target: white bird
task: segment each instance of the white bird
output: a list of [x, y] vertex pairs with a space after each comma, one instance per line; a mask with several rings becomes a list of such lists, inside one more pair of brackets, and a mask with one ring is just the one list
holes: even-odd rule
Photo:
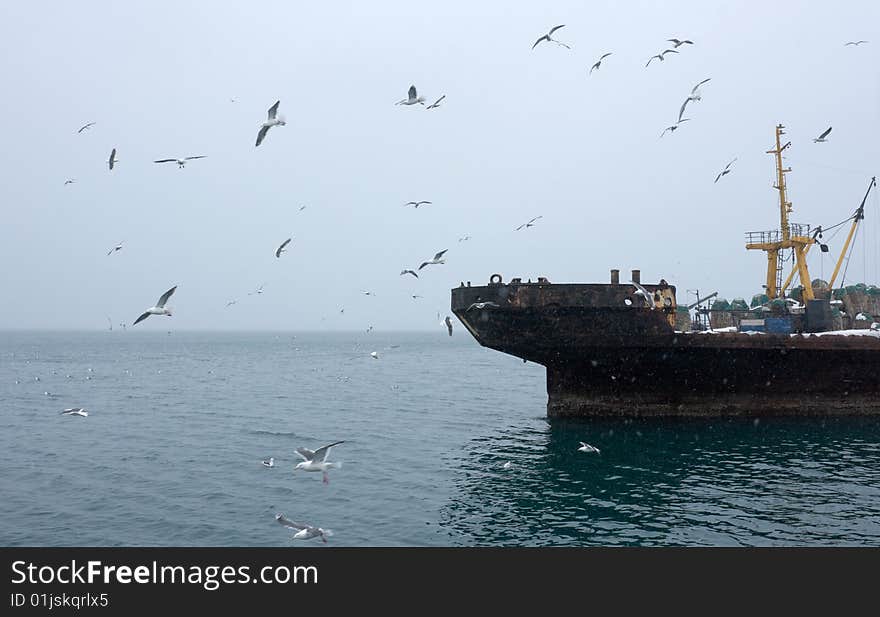
[[658, 54], [651, 57], [649, 59], [645, 66], [647, 67], [654, 58], [656, 58], [662, 62], [666, 53], [680, 53], [674, 49], [666, 49]]
[[512, 462], [510, 461], [506, 461], [502, 466], [502, 468], [507, 469], [511, 468], [512, 466]]
[[445, 325], [447, 328], [449, 336], [451, 337], [453, 333], [453, 325], [450, 316], [446, 316], [444, 321]]
[[107, 320], [108, 318], [109, 327], [109, 331], [113, 331], [112, 320], [108, 315]]
[[418, 278], [418, 274], [414, 271], [410, 269], [405, 269], [400, 272], [400, 275], [410, 274], [417, 278]]
[[362, 290], [362, 292], [363, 294], [368, 296], [375, 295], [373, 292], [366, 290]]
[[117, 161], [116, 156], [116, 148], [113, 148], [109, 157], [108, 162], [109, 169], [111, 170], [115, 167], [114, 166]]
[[719, 179], [723, 176], [731, 172], [730, 165], [738, 159], [734, 158], [733, 160], [729, 162], [721, 172], [717, 175], [715, 180], [714, 183], [717, 183]]
[[566, 44], [552, 38], [552, 34], [557, 30], [565, 26], [562, 24], [554, 27], [546, 34], [537, 39], [532, 48], [533, 49], [542, 41], [554, 42], [561, 46], [571, 49], [569, 45]]
[[598, 61], [593, 64], [589, 72], [590, 75], [594, 70], [598, 70], [600, 67], [602, 60], [606, 57], [612, 55], [612, 54], [613, 53], [609, 52], [604, 54], [598, 59]]
[[162, 315], [171, 316], [172, 312], [170, 308], [165, 307], [166, 302], [175, 291], [177, 286], [174, 286], [163, 294], [155, 306], [148, 309], [135, 320], [134, 325], [146, 319], [151, 315]]
[[226, 303], [226, 307], [228, 308], [228, 307], [237, 303], [237, 300], [233, 299], [234, 300], [231, 300]]
[[108, 256], [117, 251], [121, 250], [123, 247], [123, 240], [122, 242], [120, 242], [115, 246], [109, 250], [107, 254]]
[[445, 99], [446, 95], [444, 94], [433, 103], [432, 104], [427, 106], [426, 109], [430, 110], [431, 109], [439, 107], [442, 100]]
[[200, 155], [196, 156], [191, 156], [183, 158], [171, 158], [156, 160], [154, 160], [154, 163], [176, 162], [180, 169], [184, 168], [187, 161], [202, 158], [206, 158], [206, 155]]
[[445, 259], [443, 259], [443, 255], [449, 250], [445, 249], [435, 254], [435, 255], [431, 260], [423, 262], [419, 267], [418, 270], [420, 270], [428, 265], [441, 264], [445, 264]]
[[422, 200], [424, 201], [413, 201], [407, 202], [404, 206], [412, 205], [417, 209], [420, 205], [431, 204], [433, 203], [430, 201], [426, 201]]
[[76, 180], [74, 179], [67, 179], [66, 181], [65, 179], [64, 185], [72, 184], [76, 182]]
[[846, 46], [852, 45], [857, 46], [863, 43], [869, 43], [869, 41], [864, 40], [860, 40], [858, 41], [852, 41], [845, 43], [845, 47]]
[[96, 122], [90, 122], [78, 129], [77, 133], [82, 133], [83, 131], [88, 129], [92, 126], [96, 124]]
[[817, 138], [813, 139], [814, 143], [820, 143], [825, 142], [827, 141], [827, 137], [830, 133], [832, 129], [832, 127], [830, 127]]
[[270, 468], [274, 467], [275, 463], [274, 462], [274, 457], [270, 457], [268, 460], [264, 460], [262, 461], [262, 465], [268, 468]]
[[665, 134], [667, 132], [673, 132], [679, 128], [679, 124], [686, 121], [687, 121], [691, 120], [687, 118], [682, 118], [684, 119], [681, 119], [675, 124], [671, 126], [665, 128], [660, 137], [661, 139]]
[[581, 446], [577, 450], [586, 453], [600, 453], [600, 450], [594, 446], [587, 444], [584, 442], [580, 442]]
[[76, 416], [87, 417], [88, 413], [85, 409], [81, 408], [69, 408], [60, 412], [60, 415]]
[[379, 356], [378, 352], [374, 351], [370, 353], [370, 356], [374, 359], [378, 359], [379, 357]]
[[517, 227], [514, 231], [520, 230], [520, 229], [529, 227], [534, 226], [534, 222], [538, 220], [539, 219], [543, 218], [541, 214], [538, 216], [533, 218], [529, 221]]
[[425, 98], [417, 95], [417, 91], [415, 86], [411, 85], [408, 91], [408, 96], [407, 98], [397, 102], [396, 105], [410, 105], [419, 104], [424, 105]]
[[329, 480], [328, 473], [329, 469], [342, 467], [340, 462], [330, 462], [326, 460], [330, 450], [334, 446], [345, 442], [343, 441], [337, 441], [313, 451], [303, 447], [298, 448], [294, 451], [304, 460], [295, 466], [295, 470], [300, 469], [310, 472], [322, 472], [323, 476], [323, 483], [328, 484]]
[[692, 44], [694, 43], [690, 40], [680, 40], [675, 38], [667, 39], [667, 41], [675, 43], [674, 44], [674, 48], [677, 48], [683, 44]]
[[263, 290], [264, 284], [261, 284], [257, 289], [253, 291], [248, 293], [248, 295], [261, 294], [263, 293]]
[[652, 310], [655, 308], [654, 299], [653, 295], [644, 287], [638, 283], [631, 280], [630, 283], [636, 287], [636, 291], [634, 295], [641, 296], [645, 301], [647, 306], [649, 306]]
[[465, 311], [469, 311], [473, 309], [477, 309], [481, 310], [487, 307], [494, 308], [500, 308], [500, 305], [494, 302], [489, 301], [487, 302], [476, 302], [471, 304]]
[[274, 126], [283, 126], [287, 124], [282, 115], [278, 117], [277, 113], [280, 102], [280, 100], [269, 108], [268, 113], [267, 121], [262, 124], [256, 140], [256, 146], [260, 145], [266, 136], [269, 129]]
[[282, 513], [275, 514], [276, 521], [287, 528], [297, 530], [293, 537], [295, 539], [308, 539], [320, 536], [323, 542], [327, 542], [326, 538], [333, 535], [332, 530], [313, 526], [286, 519]]
[[458, 239], [458, 242], [466, 241], [470, 239], [471, 237], [470, 235], [466, 235]]
[[709, 81], [712, 78], [707, 78], [698, 83], [692, 90], [690, 95], [686, 98], [682, 105], [680, 109], [679, 117], [679, 121], [681, 121], [685, 109], [688, 103], [692, 101], [697, 101], [701, 100], [701, 93], [699, 87], [703, 84]]
[[276, 249], [275, 254], [276, 258], [280, 258], [280, 255], [284, 252], [286, 252], [286, 247], [292, 240], [292, 238], [288, 238]]

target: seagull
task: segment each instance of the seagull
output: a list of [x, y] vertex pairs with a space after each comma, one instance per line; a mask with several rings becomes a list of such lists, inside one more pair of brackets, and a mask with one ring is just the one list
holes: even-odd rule
[[68, 408], [59, 413], [62, 415], [87, 417], [88, 413], [85, 409], [81, 408]]
[[717, 183], [720, 178], [725, 175], [729, 173], [730, 173], [730, 165], [738, 159], [734, 158], [733, 160], [728, 163], [725, 167], [716, 177], [714, 183]]
[[292, 521], [284, 517], [282, 513], [275, 514], [276, 521], [287, 528], [297, 530], [293, 537], [295, 539], [308, 539], [320, 536], [323, 542], [327, 542], [326, 538], [333, 535], [332, 530], [313, 526]]
[[674, 49], [666, 49], [658, 54], [650, 57], [648, 61], [645, 66], [647, 67], [654, 58], [656, 58], [663, 62], [665, 53], [680, 53]]
[[109, 331], [112, 331], [113, 327], [112, 324], [112, 320], [108, 315], [107, 320], [108, 318], [109, 327]]
[[67, 179], [66, 181], [65, 179], [64, 185], [73, 184], [77, 180], [73, 179]]
[[280, 102], [280, 100], [269, 108], [268, 113], [267, 121], [262, 124], [256, 140], [256, 146], [260, 145], [264, 139], [269, 129], [274, 126], [283, 126], [287, 124], [282, 115], [281, 117], [277, 116], [277, 112]]
[[365, 290], [362, 290], [362, 292], [363, 294], [368, 296], [372, 295], [376, 295], [373, 292]]
[[257, 289], [253, 291], [248, 293], [248, 295], [261, 294], [263, 293], [263, 290], [264, 284], [261, 284]]
[[470, 235], [466, 235], [458, 239], [458, 242], [469, 240], [471, 237]]
[[512, 466], [512, 462], [510, 461], [506, 461], [502, 466], [502, 468], [507, 469], [511, 468]]
[[424, 97], [418, 96], [416, 88], [414, 85], [411, 85], [408, 91], [408, 95], [407, 99], [404, 99], [394, 104], [399, 105], [410, 105], [419, 104], [424, 105]]
[[449, 336], [451, 337], [453, 333], [453, 325], [450, 316], [446, 316], [444, 322], [447, 328]]
[[830, 133], [832, 129], [832, 127], [830, 127], [817, 138], [813, 139], [814, 143], [820, 143], [825, 142], [827, 141], [827, 137]]
[[540, 37], [533, 45], [532, 50], [541, 42], [545, 40], [549, 42], [554, 42], [561, 46], [571, 49], [568, 45], [556, 40], [552, 38], [552, 34], [557, 30], [565, 26], [564, 24], [553, 27], [547, 34]]
[[410, 274], [417, 278], [418, 278], [418, 274], [414, 271], [409, 269], [405, 269], [400, 272], [401, 276], [405, 274]]
[[268, 460], [264, 460], [262, 461], [262, 465], [268, 468], [273, 468], [275, 464], [274, 461], [274, 457], [270, 457]]
[[634, 295], [641, 296], [645, 301], [647, 305], [653, 310], [655, 307], [653, 296], [647, 289], [638, 283], [631, 280], [630, 283], [636, 287], [636, 291]]
[[412, 295], [412, 298], [415, 299], [423, 298], [423, 296], [419, 295]]
[[471, 304], [466, 310], [466, 312], [475, 309], [481, 310], [488, 307], [493, 308], [500, 308], [500, 305], [494, 302], [489, 301], [487, 302], [476, 302]]
[[712, 78], [706, 78], [697, 84], [692, 90], [690, 95], [686, 99], [682, 105], [680, 109], [679, 117], [679, 121], [681, 121], [685, 108], [689, 102], [693, 101], [697, 101], [701, 100], [701, 93], [698, 88], [703, 84], [709, 81]]
[[687, 118], [682, 118], [684, 119], [681, 119], [673, 125], [665, 128], [660, 137], [661, 138], [664, 136], [667, 131], [669, 132], [673, 132], [679, 128], [679, 124], [686, 121], [687, 121], [691, 120]]
[[600, 450], [594, 446], [587, 444], [584, 442], [580, 442], [581, 446], [577, 450], [586, 453], [600, 453]]
[[598, 61], [593, 64], [589, 72], [590, 75], [594, 70], [598, 70], [601, 64], [602, 60], [606, 57], [611, 55], [611, 52], [610, 52], [603, 54], [598, 60]]
[[109, 250], [107, 254], [108, 256], [117, 251], [122, 250], [124, 241], [119, 243], [115, 246]]
[[431, 109], [439, 107], [442, 100], [445, 99], [446, 95], [444, 94], [433, 103], [432, 104], [427, 106], [426, 109], [430, 110]]
[[148, 309], [141, 315], [137, 318], [133, 324], [134, 325], [146, 319], [151, 315], [161, 315], [172, 316], [171, 308], [165, 308], [165, 304], [170, 297], [175, 291], [177, 286], [174, 286], [163, 294], [155, 306]]
[[323, 475], [323, 483], [329, 484], [328, 470], [332, 468], [337, 468], [341, 467], [341, 463], [337, 462], [329, 462], [326, 460], [330, 450], [334, 446], [345, 442], [343, 441], [337, 441], [313, 451], [303, 447], [298, 448], [294, 451], [304, 460], [295, 466], [295, 469], [301, 469], [305, 471], [315, 472], [320, 471]]
[[370, 353], [370, 356], [374, 359], [378, 359], [379, 357], [379, 356], [378, 352], [374, 351]]
[[667, 39], [667, 41], [675, 43], [674, 44], [674, 48], [677, 48], [683, 44], [692, 44], [694, 43], [690, 40], [680, 40], [675, 38]]
[[206, 158], [206, 155], [200, 155], [196, 156], [192, 156], [186, 157], [182, 159], [178, 158], [171, 158], [156, 160], [154, 160], [154, 163], [176, 162], [180, 169], [184, 168], [187, 161], [202, 158]]
[[113, 148], [109, 157], [108, 162], [109, 169], [111, 170], [115, 167], [114, 166], [117, 161], [116, 156], [116, 148]]
[[299, 208], [299, 211], [303, 211], [308, 206], [304, 205]]
[[78, 129], [77, 133], [82, 133], [83, 131], [88, 129], [96, 124], [96, 122], [90, 122]]
[[429, 204], [429, 205], [433, 203], [430, 201], [426, 201], [422, 200], [424, 201], [412, 201], [408, 202], [403, 206], [413, 205], [416, 209], [421, 205]]
[[445, 264], [445, 259], [443, 259], [443, 256], [448, 249], [445, 249], [435, 254], [435, 255], [431, 260], [423, 262], [419, 267], [418, 270], [420, 270], [428, 265], [437, 264]]
[[864, 40], [860, 40], [858, 41], [852, 41], [845, 43], [845, 46], [854, 45], [852, 46], [857, 46], [863, 43], [869, 43], [869, 41]]
[[521, 225], [513, 231], [517, 231], [523, 228], [527, 228], [533, 226], [534, 222], [543, 217], [540, 215], [538, 216], [533, 218], [529, 221], [528, 222]]
[[226, 303], [226, 307], [228, 308], [228, 307], [237, 303], [237, 300], [233, 299], [234, 300], [231, 300]]
[[280, 255], [284, 252], [286, 252], [286, 247], [292, 240], [292, 238], [288, 238], [276, 249], [275, 254], [276, 258], [280, 258]]

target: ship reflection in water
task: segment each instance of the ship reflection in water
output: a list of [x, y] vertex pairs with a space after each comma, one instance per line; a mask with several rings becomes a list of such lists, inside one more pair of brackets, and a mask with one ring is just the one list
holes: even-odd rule
[[[880, 541], [880, 488], [875, 479], [880, 462], [880, 421], [859, 416], [822, 419], [651, 419], [597, 420], [533, 419], [528, 426], [513, 426], [498, 434], [473, 440], [449, 462], [459, 469], [452, 497], [440, 515], [440, 524], [453, 544], [484, 546], [598, 546], [621, 545], [656, 546], [810, 546], [877, 545]], [[581, 439], [601, 449], [599, 454], [578, 452]]]

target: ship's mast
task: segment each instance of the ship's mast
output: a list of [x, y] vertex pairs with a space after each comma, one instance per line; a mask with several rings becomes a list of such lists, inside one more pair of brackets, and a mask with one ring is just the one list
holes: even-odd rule
[[784, 167], [782, 155], [783, 151], [790, 146], [791, 141], [782, 145], [781, 138], [784, 134], [784, 126], [780, 124], [776, 126], [776, 147], [766, 152], [775, 155], [777, 176], [775, 188], [779, 191], [780, 223], [780, 231], [748, 232], [746, 248], [767, 251], [767, 261], [766, 294], [772, 300], [784, 292], [782, 285], [782, 250], [793, 249], [796, 261], [796, 266], [804, 289], [803, 294], [804, 301], [815, 299], [806, 262], [806, 247], [814, 243], [815, 239], [810, 237], [809, 226], [789, 223], [789, 215], [792, 211], [792, 204], [788, 201], [785, 174], [792, 170]]

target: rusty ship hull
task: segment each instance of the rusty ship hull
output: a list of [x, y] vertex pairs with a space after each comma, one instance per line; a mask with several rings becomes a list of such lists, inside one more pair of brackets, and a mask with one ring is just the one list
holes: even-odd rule
[[546, 281], [523, 283], [516, 279], [506, 284], [496, 275], [488, 286], [462, 286], [452, 290], [451, 310], [481, 345], [545, 366], [547, 377], [547, 416], [668, 416], [880, 414], [880, 336], [843, 336], [832, 333], [777, 334], [734, 332], [683, 332], [675, 329], [675, 286], [645, 285], [657, 303], [649, 307], [629, 284], [553, 284]]

